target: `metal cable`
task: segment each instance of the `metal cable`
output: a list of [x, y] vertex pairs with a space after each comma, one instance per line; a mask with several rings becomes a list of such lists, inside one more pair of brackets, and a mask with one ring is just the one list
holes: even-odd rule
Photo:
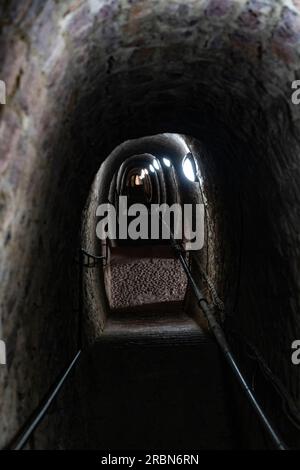
[[10, 446], [10, 450], [21, 450], [25, 445], [34, 431], [45, 416], [49, 408], [58, 394], [70, 373], [74, 366], [77, 362], [81, 353], [81, 350], [78, 350], [71, 362], [60, 378], [46, 397], [44, 401], [37, 409], [33, 415], [29, 422], [14, 441], [12, 445]]
[[[267, 380], [271, 383], [282, 402], [282, 406], [287, 417], [296, 428], [300, 430], [300, 411], [295, 402], [285, 389], [284, 385], [281, 382], [268, 366], [263, 357], [256, 347], [243, 336], [242, 340], [252, 352], [252, 354], [246, 352], [246, 355], [252, 360], [257, 362], [261, 371]], [[198, 268], [211, 293], [213, 303], [221, 312], [225, 312], [225, 307], [224, 303], [220, 298], [213, 283], [201, 266], [200, 261], [195, 257]], [[239, 340], [241, 340], [241, 335], [235, 331], [227, 328], [227, 331], [235, 336]]]
[[210, 328], [218, 344], [224, 355], [226, 360], [244, 391], [250, 402], [257, 414], [263, 426], [271, 438], [275, 446], [279, 450], [287, 450], [287, 447], [273, 426], [258, 402], [255, 397], [250, 387], [241, 372], [231, 351], [223, 331], [216, 319], [210, 305], [209, 305], [202, 292], [197, 285], [192, 275], [192, 274], [180, 247], [171, 236], [172, 244], [183, 267], [197, 299], [198, 303], [208, 322]]

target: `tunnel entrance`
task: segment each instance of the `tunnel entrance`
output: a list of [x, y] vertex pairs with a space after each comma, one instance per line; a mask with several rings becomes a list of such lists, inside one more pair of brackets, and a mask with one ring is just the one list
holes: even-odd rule
[[[89, 385], [86, 392], [89, 398], [86, 413], [88, 425], [88, 440], [91, 448], [118, 448], [122, 445], [135, 450], [143, 445], [153, 450], [166, 445], [175, 449], [199, 447], [199, 419], [202, 423], [201, 448], [216, 446], [222, 449], [238, 447], [238, 436], [233, 424], [227, 404], [227, 391], [223, 378], [223, 367], [217, 347], [212, 340], [205, 321], [197, 307], [192, 303], [186, 275], [172, 244], [176, 241], [186, 250], [185, 230], [175, 241], [174, 232], [178, 220], [169, 216], [167, 221], [172, 224], [171, 237], [163, 238], [164, 228], [162, 223], [157, 237], [129, 239], [115, 237], [115, 230], [106, 230], [104, 240], [95, 234], [100, 235], [98, 203], [104, 203], [104, 209], [109, 209], [108, 204], [117, 205], [113, 218], [120, 224], [122, 208], [119, 204], [121, 197], [128, 196], [128, 214], [135, 203], [140, 210], [169, 204], [173, 207], [203, 203], [204, 197], [200, 171], [189, 148], [190, 137], [174, 134], [162, 134], [124, 143], [108, 157], [98, 171], [90, 193], [83, 223], [83, 242], [86, 250], [104, 257], [104, 263], [92, 276], [87, 272], [85, 281], [86, 303], [86, 314], [97, 326], [100, 319], [103, 326], [90, 345], [88, 364]], [[95, 311], [95, 300], [104, 286], [107, 299]], [[114, 169], [110, 173], [106, 193], [100, 192], [113, 159], [116, 155]], [[205, 257], [201, 249], [192, 252], [201, 259]], [[185, 251], [186, 260], [191, 265], [191, 251]], [[127, 217], [126, 228], [130, 227], [134, 217]], [[138, 222], [148, 224], [149, 213]], [[135, 153], [135, 147], [144, 148], [144, 153]], [[93, 300], [94, 311], [90, 309], [89, 295]]]
[[[82, 232], [95, 231], [83, 237], [87, 244], [84, 249], [105, 257], [104, 282], [109, 308], [116, 309], [170, 301], [183, 302], [186, 294], [187, 282], [184, 272], [171, 247], [171, 236], [181, 243], [186, 243], [185, 239], [187, 232], [184, 226], [189, 222], [182, 207], [192, 207], [203, 202], [203, 198], [198, 167], [193, 180], [184, 173], [184, 166], [187, 158], [192, 169], [197, 167], [191, 164], [193, 157], [188, 151], [187, 138], [176, 134], [166, 134], [145, 138], [153, 146], [157, 146], [155, 153], [147, 153], [150, 144], [144, 146], [144, 153], [130, 154], [130, 147], [142, 147], [143, 139], [122, 144], [116, 151], [118, 155], [113, 172], [109, 176], [110, 183], [105, 194], [98, 195], [100, 188], [106, 185], [104, 181], [108, 170], [113, 163], [113, 157], [109, 156], [102, 165], [95, 179], [86, 209]], [[204, 231], [204, 216], [201, 227], [197, 227], [198, 232]], [[165, 158], [173, 152], [173, 158]], [[93, 287], [99, 289], [100, 282]], [[124, 146], [127, 152], [123, 156]], [[136, 231], [133, 235], [132, 225]]]
[[[165, 236], [166, 230], [159, 218], [155, 216], [155, 210], [159, 211], [163, 207], [167, 209], [167, 202], [181, 200], [179, 185], [182, 175], [178, 175], [172, 163], [167, 166], [157, 155], [145, 154], [128, 156], [117, 169], [112, 177], [108, 196], [111, 206], [107, 208], [113, 211], [113, 222], [117, 225], [114, 230], [103, 227], [104, 223], [110, 224], [109, 214], [97, 224], [96, 230], [101, 246], [101, 255], [106, 257], [104, 272], [105, 288], [110, 308], [114, 310], [144, 305], [153, 310], [157, 309], [161, 302], [183, 302], [187, 286], [185, 275], [171, 248], [171, 240]], [[173, 210], [168, 213], [167, 223], [174, 234], [175, 215]], [[108, 231], [107, 236], [103, 239], [100, 234], [102, 228]], [[175, 223], [182, 225], [183, 221], [179, 220]], [[101, 175], [97, 184], [101, 186]], [[105, 164], [109, 166], [109, 156]], [[97, 214], [105, 215], [98, 210]], [[93, 188], [93, 192], [97, 192], [97, 188]], [[176, 135], [170, 138], [180, 138]], [[163, 216], [161, 211], [158, 216]]]

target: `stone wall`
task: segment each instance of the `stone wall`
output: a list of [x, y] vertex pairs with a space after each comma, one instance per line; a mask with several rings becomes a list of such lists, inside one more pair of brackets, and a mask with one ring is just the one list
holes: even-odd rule
[[205, 144], [208, 157], [203, 162], [216, 227], [217, 273], [222, 294], [233, 313], [231, 325], [254, 342], [293, 400], [299, 404], [299, 369], [290, 363], [290, 343], [299, 336], [299, 195], [299, 108], [291, 103], [291, 82], [299, 76], [300, 21], [298, 0], [166, 0], [112, 0], [16, 1], [1, 2], [1, 79], [7, 83], [7, 103], [0, 108], [1, 200], [1, 309], [0, 334], [7, 344], [8, 365], [0, 368], [1, 396], [1, 445], [7, 444], [77, 348], [77, 269], [74, 261], [79, 244], [80, 218], [92, 182], [101, 162], [117, 145], [126, 140], [160, 132], [178, 132], [193, 136]]

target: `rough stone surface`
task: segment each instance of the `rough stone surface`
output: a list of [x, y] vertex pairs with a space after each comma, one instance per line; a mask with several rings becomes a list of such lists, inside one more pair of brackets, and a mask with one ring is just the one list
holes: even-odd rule
[[156, 259], [143, 259], [124, 264], [117, 264], [109, 266], [107, 275], [110, 281], [107, 286], [109, 291], [110, 307], [115, 308], [127, 307], [158, 302], [178, 301], [184, 299], [187, 283], [186, 276], [178, 260]]
[[210, 207], [211, 228], [215, 249], [213, 271], [222, 295], [230, 309], [229, 326], [254, 343], [279, 381], [289, 401], [299, 410], [300, 369], [290, 362], [290, 343], [300, 336], [299, 213], [300, 185], [299, 146], [299, 108], [291, 102], [291, 81], [300, 77], [299, 2], [290, 0], [222, 0], [63, 1], [11, 1], [1, 2], [1, 78], [7, 82], [7, 103], [0, 108], [1, 187], [0, 191], [1, 227], [1, 306], [0, 335], [7, 343], [8, 365], [0, 368], [1, 398], [1, 445], [6, 445], [33, 410], [63, 366], [67, 364], [77, 347], [77, 266], [74, 261], [79, 244], [80, 218], [91, 184], [100, 164], [115, 147], [126, 140], [160, 132], [175, 132], [192, 136], [204, 143], [207, 153], [201, 152], [204, 182]]

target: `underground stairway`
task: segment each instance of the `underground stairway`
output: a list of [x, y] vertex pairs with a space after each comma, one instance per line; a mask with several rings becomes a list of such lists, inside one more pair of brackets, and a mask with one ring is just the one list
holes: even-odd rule
[[[109, 306], [109, 313], [102, 333], [95, 341], [84, 362], [90, 370], [88, 375], [84, 401], [88, 404], [86, 415], [87, 442], [92, 449], [186, 449], [231, 449], [237, 447], [227, 407], [218, 348], [206, 329], [186, 313], [193, 310], [186, 300], [187, 278], [168, 240], [160, 238], [156, 240], [116, 240], [106, 239], [100, 252], [105, 254], [104, 279]], [[158, 180], [151, 176], [156, 166], [162, 177], [166, 173], [176, 181], [176, 176], [170, 161], [165, 159], [167, 166], [163, 172], [158, 159], [146, 154], [131, 157], [125, 161], [110, 189], [110, 197], [118, 199], [120, 195], [128, 196], [128, 206], [136, 203], [141, 204], [162, 203], [170, 189], [163, 178], [161, 186]], [[101, 175], [98, 182], [101, 187]]]
[[[7, 1], [0, 3], [0, 80], [5, 82], [6, 102], [0, 105], [0, 233], [1, 283], [0, 339], [6, 346], [5, 364], [0, 363], [0, 446], [4, 449], [215, 449], [249, 449], [300, 448], [300, 366], [291, 361], [293, 341], [300, 340], [300, 296], [299, 231], [300, 223], [299, 106], [291, 99], [300, 70], [300, 5], [298, 0], [70, 0], [59, 2], [49, 0]], [[101, 241], [97, 235], [97, 209], [102, 203], [117, 206], [123, 195], [133, 204], [202, 205], [204, 209], [203, 247], [192, 251], [184, 238], [178, 244], [161, 236], [152, 240], [109, 237]]]

